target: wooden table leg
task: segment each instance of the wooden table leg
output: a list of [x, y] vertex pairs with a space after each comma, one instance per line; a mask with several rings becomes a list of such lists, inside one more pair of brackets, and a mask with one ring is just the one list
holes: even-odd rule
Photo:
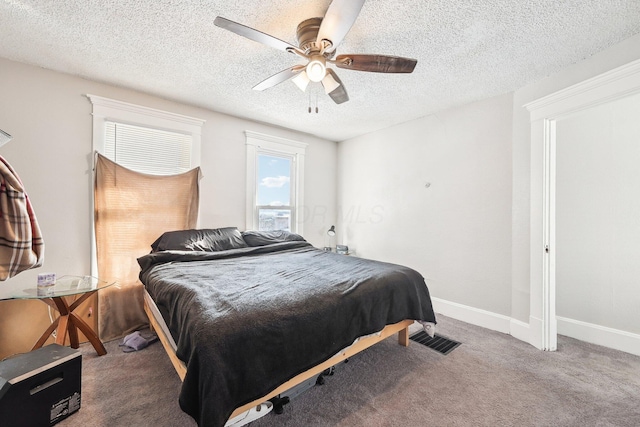
[[107, 351], [97, 335], [86, 322], [73, 312], [79, 305], [92, 295], [95, 291], [84, 294], [70, 305], [68, 305], [64, 297], [53, 297], [42, 301], [54, 308], [58, 311], [59, 317], [55, 319], [35, 344], [32, 350], [41, 348], [54, 331], [56, 329], [56, 343], [63, 346], [68, 333], [71, 348], [79, 348], [78, 328], [85, 335], [96, 351], [98, 355], [105, 355]]
[[98, 336], [90, 327], [87, 323], [74, 313], [70, 313], [71, 321], [87, 338], [91, 343], [99, 356], [104, 355], [107, 353], [106, 349], [100, 340]]
[[58, 328], [56, 330], [56, 336], [55, 343], [61, 345], [65, 346], [65, 339], [67, 334], [69, 319], [69, 315], [61, 315], [59, 318]]
[[75, 324], [73, 321], [73, 317], [71, 317], [71, 312], [69, 316], [70, 316], [67, 329], [69, 337], [70, 343], [70, 347], [76, 349], [80, 348], [79, 347], [79, 343], [78, 332]]
[[58, 325], [59, 321], [60, 321], [60, 317], [56, 318], [51, 324], [45, 331], [35, 344], [32, 349], [33, 350], [37, 349], [42, 347], [47, 340], [51, 335]]

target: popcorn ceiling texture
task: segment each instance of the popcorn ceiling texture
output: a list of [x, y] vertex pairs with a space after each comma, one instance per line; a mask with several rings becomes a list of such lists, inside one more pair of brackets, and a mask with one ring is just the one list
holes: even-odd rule
[[[268, 77], [303, 60], [298, 57], [243, 38], [212, 25], [218, 15], [259, 30], [296, 45], [295, 32], [298, 23], [310, 17], [323, 16], [330, 0], [227, 0], [0, 0], [0, 57], [129, 88], [208, 109], [313, 134], [331, 140], [343, 140], [437, 112], [442, 109], [509, 92], [554, 73], [640, 32], [640, 0], [454, 0], [368, 0], [353, 27], [337, 50], [337, 54], [354, 53], [384, 54], [416, 58], [419, 62], [413, 74], [379, 74], [336, 69], [350, 96], [350, 101], [336, 106], [318, 84], [311, 84], [304, 94], [290, 81], [262, 92], [252, 91], [252, 87]], [[309, 103], [315, 108], [317, 102], [319, 113], [308, 114]]]

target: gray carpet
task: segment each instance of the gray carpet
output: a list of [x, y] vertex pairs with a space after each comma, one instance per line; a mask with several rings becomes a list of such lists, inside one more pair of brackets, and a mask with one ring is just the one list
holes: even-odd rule
[[[640, 426], [640, 357], [608, 349], [560, 336], [558, 352], [541, 352], [529, 345], [509, 336], [439, 316], [438, 333], [461, 342], [447, 357], [412, 341], [409, 348], [402, 348], [391, 338], [352, 358], [349, 363], [340, 365], [334, 376], [327, 377], [325, 385], [316, 386], [290, 402], [281, 415], [270, 414], [252, 423], [250, 427], [295, 426], [404, 426]], [[58, 426], [195, 426], [193, 420], [179, 409], [177, 399], [180, 382], [160, 344], [156, 343], [139, 352], [122, 353], [114, 341], [106, 345], [109, 354], [98, 358], [90, 346], [82, 345], [83, 358], [82, 408], [77, 412]]]

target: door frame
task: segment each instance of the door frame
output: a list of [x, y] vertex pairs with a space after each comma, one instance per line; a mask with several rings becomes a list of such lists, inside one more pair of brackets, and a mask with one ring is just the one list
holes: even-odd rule
[[640, 59], [624, 65], [524, 105], [530, 113], [531, 134], [530, 191], [530, 297], [529, 342], [540, 350], [555, 351], [557, 347], [556, 291], [556, 264], [555, 249], [556, 227], [556, 133], [557, 121], [589, 108], [608, 103], [640, 92]]

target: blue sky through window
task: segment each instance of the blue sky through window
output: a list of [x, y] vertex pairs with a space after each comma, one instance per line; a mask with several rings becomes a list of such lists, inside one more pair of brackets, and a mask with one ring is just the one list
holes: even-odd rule
[[257, 182], [258, 186], [257, 197], [257, 204], [263, 206], [286, 206], [290, 204], [290, 187], [291, 159], [280, 157], [261, 154], [258, 157], [258, 171]]

